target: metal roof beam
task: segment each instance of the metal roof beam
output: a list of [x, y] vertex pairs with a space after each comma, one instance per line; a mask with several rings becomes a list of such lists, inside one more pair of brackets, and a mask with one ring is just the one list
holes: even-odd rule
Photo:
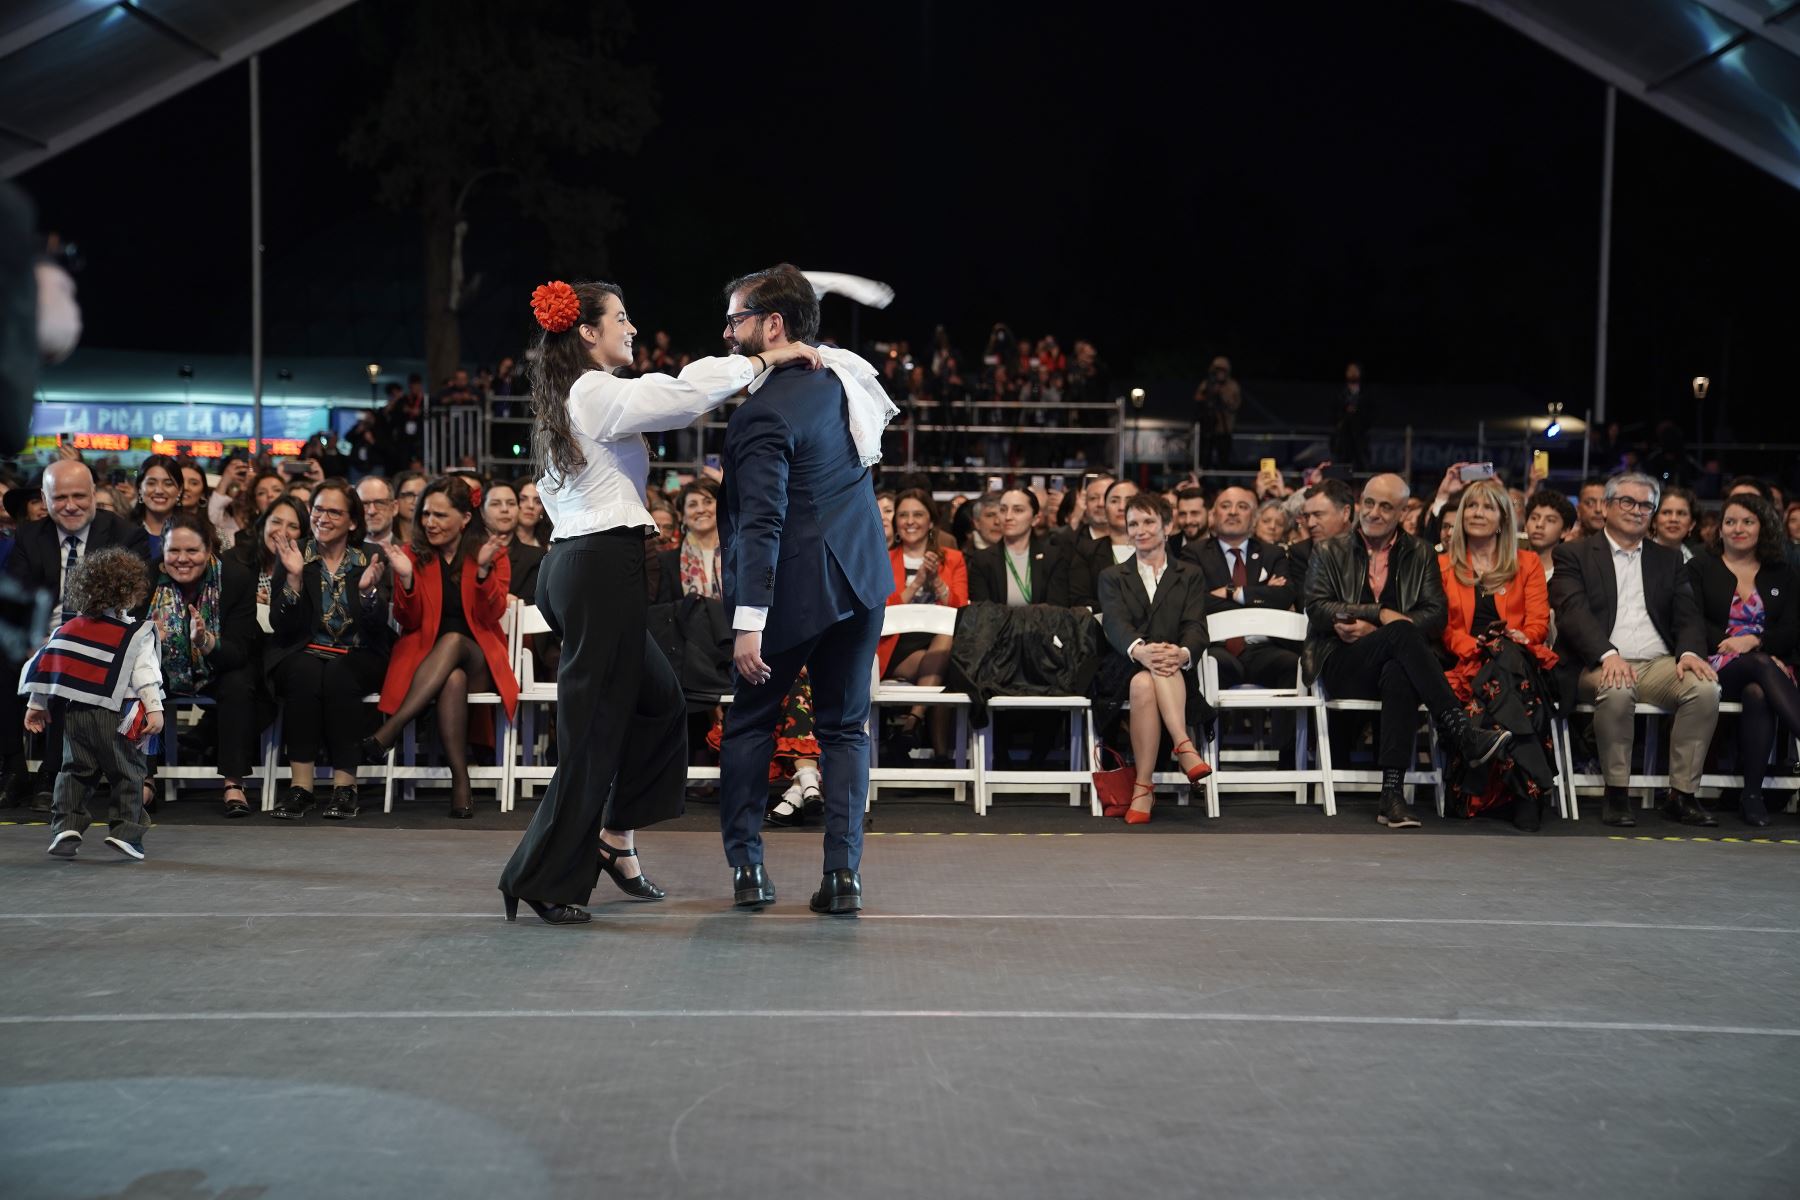
[[102, 10], [113, 6], [114, 0], [65, 0], [51, 11], [32, 21], [0, 32], [0, 60], [48, 38]]
[[1545, 25], [1504, 0], [1460, 0], [1484, 12], [1614, 86], [1648, 106], [1792, 186], [1800, 190], [1800, 164], [1776, 155], [1665, 91], [1653, 91], [1646, 80], [1640, 79], [1603, 54]]
[[11, 178], [83, 142], [279, 42], [347, 6], [355, 0], [316, 0], [279, 20], [257, 27], [235, 42], [217, 49], [217, 58], [182, 69], [129, 96], [122, 97], [104, 111], [78, 125], [47, 135], [45, 147], [0, 158], [0, 179]]
[[1767, 15], [1742, 0], [1696, 0], [1704, 7], [1746, 29], [1759, 38], [1800, 58], [1800, 31], [1776, 24], [1775, 19], [1786, 16], [1792, 10], [1792, 6]]

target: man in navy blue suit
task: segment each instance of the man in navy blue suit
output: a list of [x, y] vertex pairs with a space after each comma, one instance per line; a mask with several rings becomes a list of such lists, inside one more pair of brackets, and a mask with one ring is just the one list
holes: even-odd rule
[[[734, 631], [735, 699], [727, 710], [721, 746], [721, 828], [738, 906], [757, 908], [775, 901], [775, 890], [764, 869], [761, 833], [770, 761], [783, 698], [803, 667], [809, 670], [814, 704], [814, 730], [821, 749], [826, 826], [823, 881], [810, 903], [814, 912], [853, 916], [862, 906], [859, 870], [869, 767], [867, 736], [872, 666], [893, 578], [867, 465], [872, 458], [852, 433], [852, 411], [874, 369], [851, 353], [829, 351], [822, 371], [797, 365], [761, 374], [728, 424], [723, 457], [723, 593]], [[819, 306], [812, 285], [800, 271], [785, 264], [737, 280], [729, 286], [725, 335], [735, 352], [750, 356], [791, 342], [812, 343], [818, 338]]]

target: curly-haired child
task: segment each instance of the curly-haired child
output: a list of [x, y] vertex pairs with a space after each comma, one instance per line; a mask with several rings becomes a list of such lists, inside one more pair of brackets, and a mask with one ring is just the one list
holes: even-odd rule
[[67, 607], [79, 614], [58, 627], [22, 670], [19, 692], [27, 697], [26, 728], [37, 733], [47, 728], [51, 704], [63, 707], [64, 748], [62, 767], [54, 784], [50, 856], [73, 860], [89, 822], [87, 795], [105, 778], [111, 785], [108, 845], [130, 860], [143, 861], [146, 817], [141, 793], [148, 768], [143, 743], [163, 727], [163, 697], [159, 652], [152, 627], [129, 616], [149, 592], [149, 580], [143, 560], [124, 548], [107, 548], [88, 555], [68, 576]]

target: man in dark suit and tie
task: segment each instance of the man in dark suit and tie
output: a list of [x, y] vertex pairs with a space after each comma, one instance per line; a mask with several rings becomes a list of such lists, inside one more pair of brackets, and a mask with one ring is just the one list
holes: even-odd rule
[[[1293, 612], [1300, 586], [1282, 549], [1250, 536], [1257, 509], [1255, 494], [1245, 487], [1223, 488], [1215, 498], [1211, 516], [1212, 538], [1186, 546], [1181, 558], [1200, 567], [1205, 577], [1209, 614], [1243, 608], [1266, 608]], [[1260, 639], [1248, 643], [1241, 637], [1210, 645], [1207, 653], [1217, 660], [1221, 688], [1250, 684], [1263, 687], [1294, 687], [1298, 660], [1297, 647], [1290, 643]]]
[[998, 498], [1001, 521], [1001, 542], [966, 556], [970, 602], [990, 602], [1013, 606], [1044, 604], [1067, 608], [1070, 604], [1067, 574], [1067, 559], [1055, 539], [1033, 532], [1040, 501], [1030, 489], [1016, 487], [1002, 492]]
[[1708, 647], [1701, 610], [1680, 554], [1645, 537], [1660, 498], [1660, 483], [1645, 474], [1625, 473], [1607, 480], [1603, 490], [1604, 523], [1599, 532], [1556, 547], [1549, 597], [1556, 616], [1557, 650], [1565, 666], [1577, 672], [1578, 699], [1595, 704], [1594, 730], [1606, 783], [1602, 821], [1611, 826], [1634, 827], [1628, 796], [1636, 705], [1639, 701], [1674, 711], [1669, 742], [1671, 790], [1661, 809], [1666, 818], [1702, 828], [1717, 825], [1695, 796], [1717, 717], [1720, 693], [1716, 674], [1706, 659]]
[[[73, 615], [62, 611], [67, 573], [93, 551], [120, 545], [149, 562], [149, 542], [143, 527], [107, 512], [96, 510], [94, 477], [89, 467], [78, 459], [53, 462], [43, 474], [43, 494], [50, 515], [21, 527], [5, 566], [6, 573], [28, 591], [49, 593], [51, 628]], [[15, 686], [0, 689], [0, 758], [6, 764], [4, 794], [11, 796], [23, 780], [22, 710]], [[34, 795], [34, 807], [49, 808], [50, 786], [62, 762], [61, 721], [54, 716], [47, 734], [46, 751]], [[8, 678], [16, 682], [24, 662], [7, 661]], [[33, 630], [32, 637], [41, 639], [49, 630]]]
[[[870, 447], [865, 386], [878, 388], [873, 368], [852, 354], [834, 350], [825, 355], [826, 370], [781, 369], [761, 376], [728, 423], [723, 456], [723, 595], [734, 629], [735, 698], [726, 715], [721, 747], [721, 826], [727, 858], [734, 870], [734, 903], [754, 908], [773, 902], [776, 892], [764, 869], [761, 827], [766, 804], [768, 771], [782, 700], [802, 668], [808, 669], [814, 697], [814, 727], [821, 749], [826, 826], [823, 881], [810, 902], [814, 912], [851, 916], [862, 907], [859, 870], [869, 769], [866, 723], [870, 708], [871, 669], [893, 580], [882, 524], [866, 464], [879, 456], [880, 415]], [[820, 311], [812, 285], [797, 269], [785, 264], [737, 280], [728, 288], [727, 330], [737, 352], [752, 356], [791, 341], [816, 342]]]

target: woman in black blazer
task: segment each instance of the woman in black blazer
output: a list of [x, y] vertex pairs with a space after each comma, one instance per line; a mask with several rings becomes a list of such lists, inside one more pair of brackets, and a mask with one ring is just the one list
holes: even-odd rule
[[253, 579], [237, 561], [219, 555], [212, 527], [201, 514], [180, 509], [171, 515], [161, 534], [163, 553], [150, 599], [148, 618], [156, 632], [165, 693], [171, 698], [202, 695], [213, 699], [212, 720], [202, 722], [201, 733], [211, 733], [216, 742], [215, 762], [223, 782], [225, 812], [228, 817], [247, 817], [251, 810], [242, 784], [253, 767], [257, 736], [255, 690], [260, 644]]
[[1781, 726], [1790, 738], [1800, 731], [1800, 692], [1790, 663], [1800, 641], [1800, 607], [1795, 601], [1796, 575], [1785, 561], [1780, 519], [1768, 501], [1748, 492], [1727, 499], [1721, 516], [1721, 554], [1699, 553], [1687, 565], [1700, 601], [1708, 645], [1715, 647], [1709, 660], [1718, 673], [1723, 699], [1743, 704], [1738, 741], [1739, 765], [1744, 781], [1739, 810], [1746, 823], [1757, 828], [1771, 824], [1762, 795], [1764, 776]]
[[335, 820], [352, 818], [359, 812], [354, 771], [361, 758], [360, 743], [368, 724], [363, 697], [381, 688], [390, 647], [386, 608], [379, 587], [387, 558], [362, 546], [366, 526], [360, 498], [345, 480], [333, 479], [319, 485], [311, 499], [312, 538], [303, 543], [286, 534], [277, 543], [278, 568], [271, 591], [271, 633], [264, 664], [273, 692], [283, 705], [283, 727], [292, 774], [291, 786], [271, 815], [283, 820], [299, 820], [315, 802], [313, 786], [319, 743], [326, 742], [333, 771], [333, 799], [322, 815]]
[[1153, 774], [1164, 729], [1170, 732], [1178, 764], [1193, 784], [1211, 771], [1194, 748], [1189, 731], [1189, 710], [1199, 703], [1196, 675], [1207, 644], [1205, 582], [1201, 569], [1167, 554], [1167, 539], [1173, 511], [1160, 495], [1144, 492], [1130, 497], [1126, 506], [1126, 528], [1135, 556], [1102, 571], [1096, 581], [1104, 632], [1112, 648], [1129, 662], [1129, 667], [1114, 659], [1107, 672], [1128, 675], [1131, 740], [1137, 779], [1126, 823], [1148, 823], [1154, 804]]

